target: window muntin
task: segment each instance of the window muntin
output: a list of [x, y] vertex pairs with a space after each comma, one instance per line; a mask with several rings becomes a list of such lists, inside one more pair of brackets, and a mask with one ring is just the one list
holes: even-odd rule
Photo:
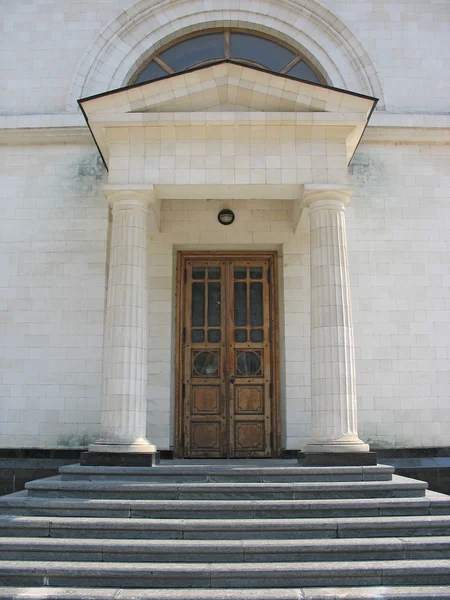
[[232, 32], [230, 38], [230, 58], [238, 60], [243, 60], [252, 62], [272, 71], [278, 72], [295, 57], [295, 54], [286, 48], [266, 38], [261, 37], [245, 33]]
[[223, 33], [212, 33], [189, 38], [174, 45], [162, 52], [159, 56], [161, 60], [172, 68], [176, 72], [180, 72], [185, 70], [206, 60], [218, 60], [225, 58], [224, 41]]
[[151, 61], [140, 74], [139, 74], [134, 83], [142, 83], [167, 76], [167, 72], [154, 61]]
[[142, 83], [158, 79], [173, 73], [177, 73], [223, 59], [230, 59], [243, 64], [259, 66], [268, 70], [285, 74], [292, 77], [318, 83], [324, 83], [323, 78], [309, 65], [305, 59], [296, 49], [290, 48], [276, 40], [260, 35], [243, 31], [225, 30], [206, 32], [177, 41], [159, 51], [151, 56], [146, 66], [132, 79], [131, 83]]
[[311, 67], [302, 60], [294, 65], [290, 70], [288, 70], [286, 74], [292, 77], [309, 81], [316, 83], [321, 83], [318, 77], [311, 68]]

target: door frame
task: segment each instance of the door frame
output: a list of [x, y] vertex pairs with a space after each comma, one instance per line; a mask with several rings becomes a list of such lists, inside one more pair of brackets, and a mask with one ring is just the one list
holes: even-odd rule
[[183, 362], [183, 309], [185, 302], [184, 270], [186, 261], [195, 259], [212, 260], [243, 259], [247, 257], [256, 257], [262, 260], [269, 260], [272, 276], [269, 288], [271, 338], [271, 363], [273, 367], [273, 375], [272, 379], [273, 391], [271, 402], [272, 432], [272, 458], [280, 457], [280, 411], [279, 322], [278, 297], [278, 253], [274, 251], [255, 250], [245, 251], [220, 251], [216, 250], [202, 251], [188, 251], [177, 251], [176, 278], [176, 328], [175, 351], [175, 420], [174, 443], [174, 457], [182, 459], [184, 447], [183, 441], [184, 429], [184, 406], [182, 394]]

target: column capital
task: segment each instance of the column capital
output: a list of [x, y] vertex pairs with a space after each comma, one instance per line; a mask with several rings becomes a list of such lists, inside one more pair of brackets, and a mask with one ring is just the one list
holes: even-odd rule
[[303, 199], [304, 206], [311, 208], [314, 202], [314, 208], [333, 208], [338, 210], [346, 207], [349, 203], [354, 190], [348, 186], [340, 184], [307, 184], [304, 186]]
[[129, 185], [105, 185], [103, 189], [106, 198], [111, 207], [115, 210], [134, 208], [147, 210], [149, 206], [155, 202], [155, 191], [153, 185], [144, 185], [140, 186], [135, 184]]

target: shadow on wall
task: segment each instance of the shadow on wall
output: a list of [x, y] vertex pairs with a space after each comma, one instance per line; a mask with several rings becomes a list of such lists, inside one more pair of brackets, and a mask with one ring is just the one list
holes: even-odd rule
[[[69, 464], [74, 464], [79, 462], [80, 450], [67, 450], [41, 451], [38, 449], [33, 449], [29, 450], [25, 449], [8, 449], [0, 450], [0, 495], [3, 495], [23, 490], [27, 482], [37, 479], [57, 475], [59, 467]], [[56, 457], [51, 457], [53, 453]]]

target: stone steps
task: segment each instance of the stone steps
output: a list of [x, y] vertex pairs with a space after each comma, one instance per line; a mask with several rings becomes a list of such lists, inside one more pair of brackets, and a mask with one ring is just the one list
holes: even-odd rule
[[205, 483], [209, 482], [222, 483], [242, 482], [253, 483], [260, 483], [354, 481], [391, 481], [394, 473], [394, 467], [387, 465], [340, 467], [338, 474], [335, 467], [318, 467], [281, 466], [286, 461], [278, 461], [280, 466], [260, 467], [233, 466], [228, 463], [226, 466], [216, 465], [207, 466], [186, 464], [167, 467], [93, 467], [77, 465], [68, 465], [59, 469], [61, 481], [114, 481], [167, 482], [168, 478], [173, 483]]
[[20, 586], [75, 586], [81, 582], [87, 587], [154, 588], [187, 588], [191, 587], [206, 588], [256, 588], [315, 587], [319, 580], [322, 587], [336, 586], [425, 585], [450, 585], [450, 559], [433, 560], [341, 561], [275, 563], [271, 562], [261, 563], [116, 563], [66, 561], [0, 561], [0, 585]]
[[297, 563], [320, 562], [331, 560], [335, 562], [360, 561], [416, 560], [421, 559], [433, 560], [450, 559], [450, 536], [439, 537], [363, 539], [265, 540], [144, 540], [49, 539], [32, 537], [0, 539], [0, 561], [65, 561], [115, 563], [269, 563]]
[[426, 483], [392, 475], [390, 467], [311, 468], [279, 465], [275, 468], [264, 466], [197, 465], [144, 468], [63, 467], [59, 476], [28, 483], [26, 491], [0, 498], [0, 587], [0, 598], [111, 598], [207, 600], [306, 600], [384, 598], [450, 598], [450, 497], [426, 490]]
[[44, 538], [144, 540], [227, 540], [284, 539], [289, 540], [370, 538], [450, 536], [450, 515], [437, 515], [435, 516], [326, 518], [306, 519], [143, 519], [124, 518], [0, 516], [0, 537], [4, 539], [22, 537]]
[[21, 588], [12, 587], [4, 588], [0, 587], [0, 600], [17, 600], [25, 598], [29, 600], [76, 600], [249, 600], [399, 600], [435, 600], [448, 599], [450, 595], [450, 586], [433, 586], [391, 586], [330, 588], [264, 589], [245, 589], [245, 596], [240, 589], [167, 589], [163, 590], [139, 589], [113, 589], [77, 588], [75, 592], [73, 588], [64, 588], [46, 587], [44, 594], [42, 588]]
[[88, 517], [110, 517], [158, 519], [163, 518], [226, 518], [243, 518], [247, 519], [262, 518], [301, 518], [365, 516], [369, 517], [393, 515], [427, 515], [450, 514], [450, 497], [434, 492], [427, 491], [425, 497], [413, 497], [364, 499], [252, 500], [228, 500], [224, 501], [198, 500], [143, 500], [99, 499], [95, 497], [89, 499], [81, 498], [29, 497], [25, 491], [0, 498], [0, 512], [4, 514]]
[[115, 481], [65, 481], [58, 476], [27, 483], [25, 487], [29, 497], [87, 498], [136, 499], [185, 500], [264, 500], [273, 499], [296, 500], [381, 498], [424, 497], [428, 485], [424, 482], [393, 475], [392, 481], [339, 481], [279, 483], [270, 482], [260, 483], [237, 482], [227, 483], [208, 482], [204, 483], [156, 483], [144, 481], [140, 482], [121, 482], [119, 487]]

